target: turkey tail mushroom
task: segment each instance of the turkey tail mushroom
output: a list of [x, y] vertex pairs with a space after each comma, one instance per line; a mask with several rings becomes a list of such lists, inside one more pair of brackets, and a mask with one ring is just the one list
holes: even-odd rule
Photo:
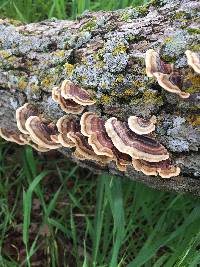
[[141, 159], [146, 160], [150, 162], [157, 162], [168, 159], [169, 158], [169, 154], [165, 148], [160, 144], [152, 137], [148, 135], [138, 135], [132, 132], [128, 127], [127, 123], [122, 122], [117, 120], [116, 118], [112, 117], [106, 121], [105, 126], [106, 130], [114, 145], [120, 152], [130, 155], [132, 158], [137, 159]]
[[62, 110], [67, 113], [75, 114], [79, 114], [83, 112], [84, 108], [84, 106], [78, 104], [74, 101], [71, 99], [66, 99], [61, 95], [61, 91], [59, 87], [54, 87], [52, 90], [52, 98], [55, 102], [59, 104]]
[[185, 53], [187, 58], [188, 65], [190, 65], [196, 73], [200, 74], [200, 55], [196, 53], [189, 50], [188, 49]]

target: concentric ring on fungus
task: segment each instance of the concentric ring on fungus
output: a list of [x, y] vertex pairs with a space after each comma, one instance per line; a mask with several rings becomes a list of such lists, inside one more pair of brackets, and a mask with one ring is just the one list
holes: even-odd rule
[[126, 154], [122, 153], [115, 148], [112, 141], [108, 135], [105, 128], [105, 120], [96, 114], [92, 112], [86, 112], [82, 115], [80, 123], [81, 127], [81, 131], [84, 136], [88, 137], [88, 142], [92, 147], [94, 151], [97, 155], [100, 155], [110, 157], [110, 161], [115, 161], [118, 169], [121, 171], [125, 171], [127, 166], [127, 165], [131, 163], [131, 158]]
[[173, 64], [170, 64], [166, 63], [160, 59], [159, 54], [155, 51], [152, 49], [150, 49], [146, 51], [145, 59], [146, 69], [146, 73], [148, 77], [154, 77], [154, 73], [159, 72], [166, 74], [169, 74], [173, 72]]
[[28, 144], [27, 136], [24, 135], [17, 131], [11, 131], [6, 129], [0, 128], [0, 136], [7, 141], [17, 143], [19, 145], [23, 145]]
[[119, 121], [116, 118], [112, 117], [106, 121], [105, 126], [106, 130], [114, 145], [120, 152], [130, 155], [132, 158], [137, 159], [142, 159], [151, 162], [157, 162], [168, 159], [169, 158], [169, 154], [167, 150], [152, 137], [148, 135], [143, 136], [139, 135], [136, 134], [129, 129], [127, 123]]
[[152, 163], [143, 160], [134, 159], [132, 160], [133, 168], [134, 166], [135, 170], [140, 171], [146, 175], [155, 175], [155, 176], [159, 175], [163, 178], [169, 178], [177, 176], [180, 174], [180, 168], [172, 165], [170, 161], [168, 160], [163, 161], [154, 163], [150, 162]]
[[31, 138], [35, 143], [44, 148], [52, 149], [56, 149], [61, 147], [61, 145], [56, 142], [53, 142], [51, 138], [51, 136], [57, 134], [56, 128], [51, 124], [47, 124], [42, 121], [38, 116], [30, 116], [26, 121], [25, 126], [29, 133], [31, 137]]
[[26, 128], [25, 125], [26, 120], [31, 116], [35, 116], [38, 115], [38, 111], [36, 107], [35, 108], [32, 104], [26, 103], [23, 106], [19, 107], [16, 111], [16, 116], [17, 126], [21, 133], [22, 132], [24, 134], [29, 134], [29, 133]]
[[150, 120], [146, 120], [142, 118], [135, 116], [130, 116], [128, 119], [128, 124], [130, 129], [134, 132], [139, 135], [145, 135], [150, 133], [156, 130], [155, 129], [156, 118], [154, 115]]
[[63, 147], [72, 148], [70, 147], [75, 147], [75, 143], [67, 136], [70, 131], [75, 132], [78, 130], [77, 126], [77, 122], [75, 117], [67, 115], [65, 115], [59, 119], [56, 124], [56, 125], [58, 129], [59, 134], [58, 135], [58, 140], [62, 145]]
[[85, 107], [77, 103], [71, 99], [66, 99], [61, 95], [61, 91], [59, 87], [54, 87], [52, 90], [52, 98], [55, 102], [59, 104], [62, 110], [67, 113], [78, 114], [82, 113]]
[[61, 89], [61, 95], [66, 99], [70, 99], [79, 104], [83, 106], [91, 105], [95, 104], [96, 101], [93, 98], [92, 100], [92, 96], [88, 90], [86, 90], [70, 81], [71, 80], [65, 80], [62, 82]]

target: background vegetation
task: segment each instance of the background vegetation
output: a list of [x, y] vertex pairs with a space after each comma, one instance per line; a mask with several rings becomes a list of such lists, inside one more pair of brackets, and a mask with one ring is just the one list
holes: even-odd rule
[[[7, 143], [2, 140], [0, 144], [0, 267], [35, 266], [44, 267], [77, 266], [115, 267], [119, 266], [138, 267], [157, 267], [162, 266], [173, 267], [199, 266], [200, 262], [200, 201], [190, 196], [156, 191], [127, 179], [108, 176], [96, 176], [87, 171], [80, 168], [68, 161], [55, 151], [40, 155], [36, 154], [29, 146], [24, 148]], [[94, 10], [102, 9], [107, 10], [121, 8], [131, 5], [145, 4], [145, 1], [115, 0], [76, 0], [72, 1], [60, 0], [50, 0], [46, 1], [38, 0], [0, 0], [0, 16], [7, 16], [26, 22], [36, 21], [52, 17], [73, 19], [87, 9]]]

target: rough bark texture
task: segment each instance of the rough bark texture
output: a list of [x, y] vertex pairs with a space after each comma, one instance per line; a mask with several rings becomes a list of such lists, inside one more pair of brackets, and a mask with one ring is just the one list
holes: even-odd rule
[[[49, 120], [56, 121], [63, 113], [57, 104], [52, 101], [51, 96], [52, 87], [60, 84], [63, 79], [70, 79], [86, 88], [95, 90], [97, 98], [97, 104], [87, 109], [99, 111], [106, 119], [114, 115], [125, 121], [131, 115], [138, 115], [147, 118], [153, 115], [157, 115], [158, 121], [156, 130], [159, 141], [170, 151], [173, 162], [181, 167], [181, 176], [168, 180], [145, 176], [137, 172], [130, 166], [125, 174], [118, 171], [113, 163], [105, 168], [100, 167], [92, 162], [79, 162], [79, 164], [97, 171], [104, 171], [123, 176], [127, 176], [134, 180], [139, 180], [152, 187], [164, 190], [171, 190], [179, 192], [190, 192], [195, 195], [200, 195], [200, 155], [198, 151], [200, 144], [200, 77], [188, 65], [184, 54], [185, 50], [200, 51], [200, 1], [179, 0], [175, 1], [155, 0], [150, 5], [136, 9], [132, 8], [111, 12], [86, 13], [75, 22], [67, 21], [51, 20], [25, 25], [9, 20], [0, 20], [0, 127], [11, 129], [16, 129], [15, 114], [16, 108], [27, 102], [36, 104]], [[144, 59], [145, 53], [148, 48], [153, 48], [160, 53], [161, 58], [168, 62], [173, 62], [183, 78], [183, 91], [192, 93], [190, 98], [184, 100], [163, 90], [154, 80], [146, 77]], [[66, 149], [62, 152], [73, 159], [71, 152]]]

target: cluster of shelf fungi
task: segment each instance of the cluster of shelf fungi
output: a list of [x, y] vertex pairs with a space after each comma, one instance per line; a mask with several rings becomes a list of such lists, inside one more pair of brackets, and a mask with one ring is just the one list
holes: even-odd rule
[[[68, 80], [64, 80], [60, 87], [54, 87], [52, 90], [52, 98], [66, 114], [58, 120], [56, 124], [47, 122], [34, 105], [27, 103], [16, 110], [16, 120], [19, 131], [12, 132], [2, 128], [0, 130], [0, 136], [8, 141], [14, 142], [20, 145], [29, 145], [41, 152], [46, 152], [52, 149], [57, 149], [63, 147], [71, 148], [75, 157], [79, 160], [90, 160], [95, 161], [102, 166], [114, 161], [117, 167], [121, 172], [126, 171], [127, 165], [132, 164], [135, 170], [143, 172], [146, 175], [158, 175], [163, 178], [171, 178], [180, 174], [180, 168], [171, 164], [170, 155], [166, 148], [156, 140], [155, 128], [156, 120], [155, 116], [148, 120], [134, 116], [130, 116], [127, 122], [121, 121], [114, 117], [105, 120], [101, 115], [94, 112], [84, 112], [86, 106], [94, 105], [96, 101], [92, 92], [84, 89]], [[173, 64], [166, 63], [161, 60], [158, 53], [151, 49], [146, 52], [145, 60], [147, 76], [155, 78], [160, 86], [169, 92], [177, 94], [182, 98], [188, 98], [190, 93], [182, 92], [178, 85], [179, 75], [176, 71], [175, 73]], [[189, 50], [185, 52], [189, 66], [200, 75], [200, 60], [198, 54]]]

